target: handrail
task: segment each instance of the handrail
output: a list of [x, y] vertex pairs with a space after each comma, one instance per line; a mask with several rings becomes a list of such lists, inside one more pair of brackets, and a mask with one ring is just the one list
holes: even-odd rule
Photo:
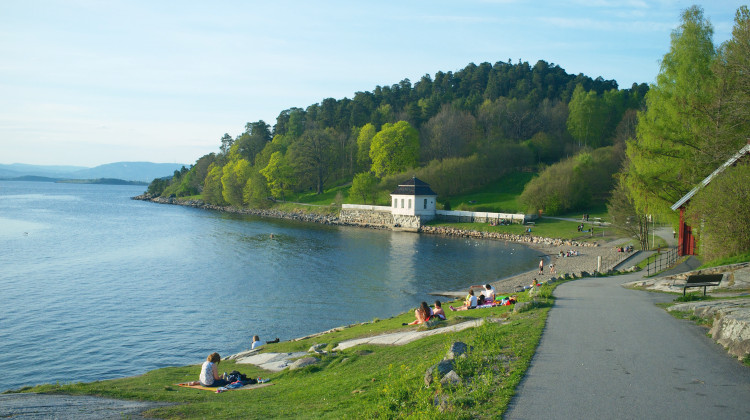
[[665, 253], [661, 253], [661, 250], [658, 250], [657, 256], [653, 262], [647, 265], [647, 276], [658, 273], [669, 268], [674, 265], [677, 259], [678, 255], [676, 246], [675, 248], [669, 248]]

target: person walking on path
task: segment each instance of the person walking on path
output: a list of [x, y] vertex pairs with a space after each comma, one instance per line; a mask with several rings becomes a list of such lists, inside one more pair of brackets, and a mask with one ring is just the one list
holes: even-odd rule
[[706, 330], [689, 321], [676, 319], [654, 304], [673, 300], [673, 295], [624, 289], [620, 284], [641, 279], [638, 273], [623, 276], [583, 279], [559, 285], [555, 290], [556, 301], [550, 312], [542, 338], [528, 370], [503, 418], [507, 419], [656, 418], [694, 419], [701, 418], [750, 418], [750, 370], [704, 334]]

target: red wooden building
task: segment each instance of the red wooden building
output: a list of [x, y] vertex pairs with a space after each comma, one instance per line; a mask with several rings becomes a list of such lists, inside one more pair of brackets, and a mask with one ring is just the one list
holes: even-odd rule
[[686, 207], [691, 199], [696, 194], [727, 168], [736, 164], [739, 160], [744, 158], [750, 154], [750, 140], [748, 144], [708, 176], [698, 185], [674, 204], [671, 208], [674, 211], [679, 210], [679, 223], [678, 254], [682, 256], [687, 255], [695, 255], [696, 247], [696, 239], [692, 232], [692, 227], [686, 223], [685, 214]]

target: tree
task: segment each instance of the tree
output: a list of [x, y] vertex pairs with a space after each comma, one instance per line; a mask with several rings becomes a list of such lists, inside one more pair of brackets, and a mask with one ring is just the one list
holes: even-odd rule
[[370, 149], [372, 140], [376, 133], [377, 132], [373, 124], [369, 123], [360, 129], [357, 138], [357, 161], [358, 167], [366, 171], [369, 171], [372, 163], [370, 156]]
[[750, 120], [747, 116], [750, 105], [750, 48], [750, 12], [747, 6], [742, 6], [737, 10], [731, 39], [726, 42], [719, 48], [713, 69], [718, 78], [717, 89], [714, 95], [713, 109], [717, 117], [711, 127], [716, 129], [713, 149], [717, 152], [716, 160], [720, 161], [726, 158], [727, 154], [739, 148], [745, 143], [750, 132]]
[[203, 199], [210, 204], [222, 205], [226, 203], [223, 197], [222, 190], [222, 184], [221, 180], [223, 173], [223, 167], [212, 162], [209, 166], [207, 175], [205, 179], [203, 190]]
[[377, 184], [377, 178], [370, 172], [364, 172], [358, 174], [354, 177], [350, 191], [350, 195], [360, 197], [363, 203], [367, 203], [369, 197], [374, 205], [375, 199], [375, 188]]
[[569, 131], [572, 137], [578, 141], [579, 147], [584, 147], [586, 146], [596, 148], [604, 143], [605, 129], [607, 121], [607, 113], [596, 92], [592, 90], [587, 92], [584, 90], [583, 86], [579, 84], [574, 90], [572, 99], [569, 104], [569, 114], [567, 125]]
[[288, 191], [292, 182], [293, 170], [288, 164], [283, 154], [277, 151], [272, 154], [267, 166], [259, 171], [261, 175], [263, 175], [267, 181], [268, 189], [275, 198], [280, 198], [283, 202], [285, 199], [285, 192]]
[[267, 198], [270, 193], [268, 186], [267, 179], [254, 167], [252, 167], [249, 179], [247, 181], [243, 190], [243, 198], [246, 203], [252, 207], [257, 208], [264, 208], [269, 206], [270, 202]]
[[715, 54], [712, 38], [713, 30], [709, 21], [705, 19], [701, 8], [694, 6], [683, 12], [681, 26], [672, 32], [670, 50], [663, 58], [656, 84], [652, 86], [646, 95], [647, 110], [638, 114], [637, 139], [627, 142], [627, 152], [630, 163], [627, 171], [626, 180], [631, 197], [640, 212], [673, 215], [669, 207], [674, 203], [717, 166], [719, 161], [712, 157], [712, 136], [706, 136], [708, 127], [713, 118], [710, 114], [717, 80], [711, 69]]
[[607, 203], [608, 214], [611, 220], [611, 224], [615, 229], [628, 237], [636, 238], [642, 251], [648, 249], [649, 227], [650, 222], [647, 215], [637, 210], [633, 200], [628, 192], [626, 183], [620, 178]]
[[270, 126], [262, 120], [252, 123], [247, 123], [245, 132], [239, 136], [232, 146], [231, 151], [237, 153], [249, 162], [254, 162], [257, 154], [261, 152], [267, 143], [271, 141]]
[[434, 159], [440, 159], [468, 155], [468, 152], [476, 137], [476, 122], [474, 117], [468, 112], [455, 109], [449, 105], [445, 105], [438, 114], [433, 117], [423, 126], [423, 134], [422, 139], [424, 159], [428, 161]]
[[701, 255], [709, 260], [741, 254], [750, 250], [750, 206], [750, 164], [744, 163], [727, 169], [713, 180], [702, 190], [695, 195], [687, 207], [687, 217], [700, 235], [699, 245], [701, 249]]
[[245, 204], [243, 194], [243, 190], [250, 175], [251, 164], [246, 160], [241, 158], [230, 162], [224, 166], [221, 178], [222, 192], [222, 196], [225, 201], [231, 205], [239, 207]]
[[380, 132], [373, 137], [370, 150], [370, 156], [372, 160], [372, 169], [376, 176], [381, 176], [387, 174], [399, 173], [409, 168], [416, 166], [419, 153], [419, 134], [407, 121], [400, 121], [394, 124], [385, 124]]
[[332, 135], [332, 129], [328, 130], [315, 129], [305, 131], [301, 138], [296, 142], [291, 145], [289, 149], [290, 159], [298, 174], [300, 179], [304, 179], [311, 180], [318, 194], [322, 194], [324, 184], [328, 178], [333, 169], [334, 164], [338, 157]]
[[234, 139], [227, 133], [226, 133], [222, 136], [221, 141], [221, 143], [220, 150], [222, 154], [227, 154], [229, 151], [234, 142]]

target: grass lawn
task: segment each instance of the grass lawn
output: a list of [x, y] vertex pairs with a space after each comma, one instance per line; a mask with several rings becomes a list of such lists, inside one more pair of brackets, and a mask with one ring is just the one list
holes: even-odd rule
[[594, 233], [592, 237], [589, 233], [583, 233], [576, 230], [579, 223], [570, 221], [556, 219], [542, 218], [536, 220], [534, 226], [515, 224], [504, 226], [492, 226], [486, 223], [459, 223], [434, 221], [427, 224], [433, 226], [453, 227], [458, 229], [473, 230], [485, 232], [497, 232], [520, 235], [526, 234], [526, 228], [531, 228], [531, 234], [536, 236], [584, 241], [598, 241], [611, 239], [613, 234], [611, 228], [601, 227], [594, 227]]
[[[503, 322], [487, 321], [482, 326], [461, 331], [430, 336], [402, 346], [363, 345], [323, 356], [319, 364], [294, 371], [271, 373], [250, 365], [240, 365], [230, 361], [220, 362], [220, 371], [238, 370], [252, 377], [270, 378], [273, 386], [247, 391], [240, 390], [218, 393], [178, 387], [174, 384], [198, 379], [200, 365], [163, 368], [134, 377], [88, 383], [45, 385], [21, 390], [27, 392], [79, 394], [176, 403], [149, 411], [149, 415], [168, 418], [270, 418], [286, 417], [319, 418], [395, 418], [438, 415], [442, 418], [493, 418], [501, 416], [526, 370], [538, 344], [552, 300], [550, 286], [543, 286], [535, 308], [519, 313], [511, 313], [509, 306], [448, 313], [448, 321], [444, 325], [468, 319], [489, 318]], [[305, 340], [266, 345], [266, 351], [280, 352], [307, 350], [312, 344], [327, 343], [330, 350], [337, 343], [347, 339], [423, 327], [400, 325], [413, 319], [413, 310], [395, 317], [354, 326]], [[458, 360], [454, 369], [465, 380], [462, 384], [448, 388], [434, 382], [429, 388], [424, 385], [424, 372], [444, 357], [450, 345], [456, 341], [462, 341], [474, 347], [469, 356]], [[520, 293], [519, 301], [530, 300], [527, 293]], [[443, 402], [436, 406], [435, 400]]]
[[488, 185], [480, 190], [465, 194], [446, 198], [451, 204], [451, 208], [455, 210], [488, 212], [511, 213], [525, 213], [524, 206], [518, 202], [518, 198], [523, 191], [526, 184], [533, 178], [534, 174], [517, 172], [505, 176], [493, 183]]

